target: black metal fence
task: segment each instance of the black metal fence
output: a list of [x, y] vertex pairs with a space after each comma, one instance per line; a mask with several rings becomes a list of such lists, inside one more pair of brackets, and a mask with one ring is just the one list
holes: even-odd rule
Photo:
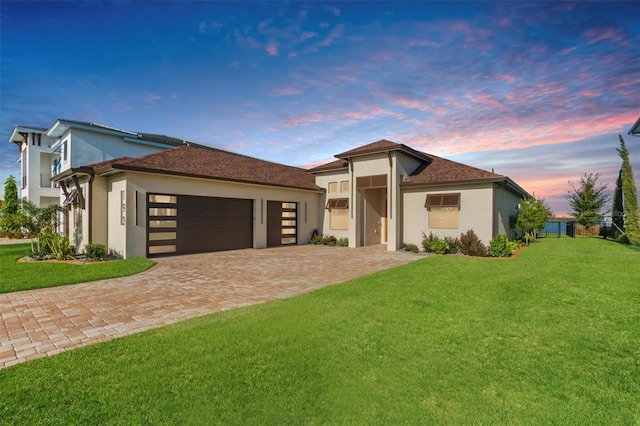
[[599, 221], [587, 226], [574, 221], [562, 221], [562, 220], [547, 222], [542, 230], [538, 234], [539, 237], [546, 238], [560, 238], [564, 236], [575, 238], [591, 238], [595, 237], [604, 238], [618, 238], [619, 232], [612, 222], [610, 217], [606, 217]]

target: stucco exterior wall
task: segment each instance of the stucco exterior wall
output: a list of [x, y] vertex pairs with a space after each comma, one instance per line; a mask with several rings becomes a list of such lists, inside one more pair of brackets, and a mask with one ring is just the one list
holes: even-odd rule
[[515, 214], [521, 201], [521, 197], [506, 189], [506, 188], [496, 187], [494, 198], [496, 212], [494, 230], [494, 235], [501, 234], [506, 234], [509, 240], [516, 239], [516, 231], [512, 229], [510, 222], [511, 216]]
[[171, 147], [159, 147], [148, 145], [125, 142], [122, 136], [73, 128], [60, 138], [63, 142], [66, 141], [67, 157], [67, 162], [62, 161], [61, 171], [94, 163], [122, 157], [137, 157], [146, 155], [166, 149]]
[[91, 200], [90, 207], [92, 210], [92, 243], [108, 245], [108, 200], [107, 181], [105, 178], [95, 177], [91, 185]]
[[[329, 198], [349, 198], [352, 191], [352, 186], [349, 175], [348, 168], [343, 171], [327, 172], [316, 175], [316, 184], [325, 189], [324, 193], [320, 195], [318, 206], [318, 216], [319, 218], [318, 229], [321, 234], [333, 235], [337, 238], [349, 238], [349, 229], [343, 230], [331, 229], [331, 211], [325, 208]], [[337, 182], [339, 192], [329, 194], [329, 182]], [[345, 192], [341, 192], [340, 183], [344, 181], [349, 181], [349, 189]], [[349, 214], [352, 207], [350, 202], [349, 209]]]
[[[127, 208], [130, 204], [128, 199], [130, 195], [127, 190], [127, 181], [124, 174], [109, 177], [106, 184], [107, 206], [108, 214], [106, 222], [107, 230], [107, 243], [108, 249], [113, 250], [126, 258], [131, 257], [145, 257], [144, 245], [146, 244], [146, 236], [145, 232], [135, 232], [136, 228], [131, 226], [131, 223], [135, 218], [127, 216], [125, 225], [121, 223], [121, 191], [124, 191], [127, 198]], [[137, 248], [136, 239], [144, 246], [141, 254], [137, 254]], [[130, 252], [135, 254], [130, 256]], [[127, 211], [128, 215], [131, 212]], [[128, 247], [131, 243], [131, 248]]]
[[[308, 244], [313, 230], [318, 227], [319, 219], [318, 215], [321, 196], [318, 192], [217, 181], [184, 177], [166, 176], [132, 172], [109, 178], [109, 218], [108, 223], [109, 247], [118, 250], [126, 257], [146, 257], [146, 194], [153, 193], [249, 199], [254, 200], [254, 248], [263, 248], [267, 246], [267, 201], [298, 202], [298, 227], [297, 234], [298, 244]], [[120, 190], [126, 191], [126, 225], [121, 224]]]
[[[425, 188], [403, 188], [402, 195], [404, 210], [402, 217], [403, 223], [402, 243], [412, 243], [420, 246], [423, 231], [428, 236], [430, 232], [441, 237], [457, 237], [471, 228], [486, 245], [493, 237], [493, 183], [468, 186], [463, 189], [449, 186]], [[426, 194], [459, 193], [460, 199], [459, 221], [457, 229], [430, 229], [429, 224], [429, 215], [431, 214], [425, 206]]]
[[[43, 135], [40, 136], [40, 145], [34, 144], [33, 133], [29, 133], [28, 138], [28, 144], [22, 144], [20, 157], [21, 167], [21, 177], [17, 184], [20, 190], [20, 198], [25, 198], [34, 203], [40, 207], [45, 207], [51, 204], [54, 198], [58, 196], [59, 188], [51, 187], [48, 179], [51, 173], [51, 163], [53, 155], [49, 153], [49, 145], [54, 140]], [[22, 189], [22, 178], [25, 174], [27, 177], [26, 187]], [[45, 185], [42, 185], [41, 179], [45, 179]]]

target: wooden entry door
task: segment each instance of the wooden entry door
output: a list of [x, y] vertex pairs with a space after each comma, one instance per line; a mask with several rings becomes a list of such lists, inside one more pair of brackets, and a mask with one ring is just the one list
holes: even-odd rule
[[293, 202], [271, 201], [267, 201], [267, 247], [274, 247], [288, 245], [293, 245], [297, 244], [297, 203]]

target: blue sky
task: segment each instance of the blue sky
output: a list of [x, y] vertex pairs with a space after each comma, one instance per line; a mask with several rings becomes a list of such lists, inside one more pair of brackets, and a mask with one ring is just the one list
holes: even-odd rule
[[558, 216], [567, 213], [568, 180], [579, 181], [580, 173], [599, 173], [612, 190], [621, 163], [616, 153], [619, 133], [626, 138], [637, 182], [640, 178], [640, 138], [625, 135], [640, 113], [640, 2], [215, 2], [209, 1], [19, 2], [3, 0], [0, 4], [0, 129], [5, 142], [0, 142], [0, 180], [19, 175], [18, 150], [7, 140], [15, 124], [49, 127], [58, 118], [90, 121], [135, 131], [166, 134], [273, 161], [306, 167], [333, 160], [334, 154], [384, 138], [427, 152], [507, 175], [536, 196], [544, 197]]

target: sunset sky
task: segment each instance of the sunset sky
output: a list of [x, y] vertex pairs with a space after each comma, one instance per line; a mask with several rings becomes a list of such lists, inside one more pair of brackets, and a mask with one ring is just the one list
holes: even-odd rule
[[128, 130], [169, 135], [289, 165], [309, 167], [333, 160], [333, 155], [384, 138], [430, 153], [509, 176], [537, 197], [544, 197], [557, 216], [567, 215], [568, 180], [579, 181], [581, 173], [596, 173], [613, 189], [621, 161], [617, 155], [618, 133], [625, 138], [638, 184], [640, 180], [640, 138], [626, 135], [640, 115], [640, 2], [245, 2], [184, 1], [44, 2], [3, 0], [0, 4], [0, 180], [19, 175], [17, 148], [7, 140], [15, 124], [49, 127], [59, 118], [96, 122]]

